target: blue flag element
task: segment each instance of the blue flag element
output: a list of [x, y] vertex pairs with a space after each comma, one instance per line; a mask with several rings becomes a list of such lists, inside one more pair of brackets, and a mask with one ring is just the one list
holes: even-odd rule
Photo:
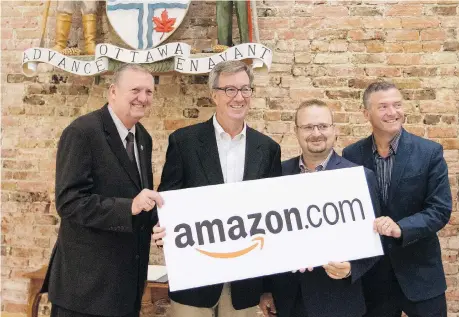
[[[187, 9], [188, 4], [180, 3], [168, 3], [164, 2], [154, 3], [147, 3], [147, 10], [145, 10], [145, 4], [141, 3], [133, 3], [109, 4], [117, 0], [108, 0], [107, 7], [107, 11], [128, 10], [138, 10], [138, 16], [137, 20], [138, 24], [138, 35], [137, 33], [138, 44], [137, 49], [147, 49], [153, 48], [154, 43], [153, 42], [153, 21], [154, 13], [156, 9]], [[144, 30], [143, 19], [145, 14], [148, 14], [147, 21], [147, 31], [146, 29], [147, 46], [144, 48], [144, 44], [143, 39], [144, 35]]]

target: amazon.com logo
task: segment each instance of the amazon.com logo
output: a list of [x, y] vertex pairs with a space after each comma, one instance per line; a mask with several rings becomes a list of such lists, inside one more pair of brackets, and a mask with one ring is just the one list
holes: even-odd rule
[[[240, 216], [231, 216], [225, 221], [220, 219], [206, 220], [194, 223], [194, 231], [190, 224], [184, 223], [179, 224], [174, 228], [174, 232], [179, 233], [175, 238], [175, 243], [178, 248], [194, 247], [197, 242], [196, 250], [204, 255], [216, 258], [234, 258], [242, 256], [257, 248], [258, 244], [263, 249], [266, 230], [273, 234], [278, 234], [285, 230], [290, 231], [297, 230], [314, 229], [326, 225], [331, 226], [351, 220], [355, 222], [360, 218], [365, 221], [365, 215], [361, 201], [355, 197], [353, 200], [343, 200], [336, 203], [330, 202], [325, 203], [322, 207], [312, 204], [308, 206], [302, 212], [297, 208], [294, 207], [285, 209], [281, 212], [272, 210], [265, 214], [259, 213], [255, 213], [246, 215], [246, 219]], [[228, 238], [233, 241], [246, 238], [249, 234], [251, 236], [259, 235], [251, 239], [251, 245], [239, 250], [235, 250], [230, 252], [211, 252], [204, 250], [205, 243], [212, 244], [217, 240], [224, 243]]]

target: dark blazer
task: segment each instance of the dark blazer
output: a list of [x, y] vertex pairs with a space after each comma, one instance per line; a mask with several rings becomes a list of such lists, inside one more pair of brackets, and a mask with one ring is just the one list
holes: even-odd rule
[[[220, 184], [224, 184], [212, 118], [205, 122], [179, 129], [169, 136], [169, 143], [166, 155], [166, 161], [163, 169], [159, 191], [163, 191]], [[277, 176], [281, 176], [280, 146], [270, 138], [247, 126], [246, 135], [246, 141], [245, 164], [243, 180], [252, 180]], [[182, 304], [198, 307], [213, 307], [219, 301], [223, 284], [202, 287], [168, 293], [171, 299]], [[238, 310], [258, 305], [263, 290], [262, 279], [257, 278], [231, 282], [231, 292], [233, 307]]]
[[[302, 273], [298, 272], [294, 273], [288, 272], [267, 277], [269, 286], [268, 290], [272, 293], [277, 311], [278, 317], [290, 317], [298, 291], [300, 286], [307, 317], [355, 317], [362, 316], [366, 310], [361, 282], [361, 278], [377, 261], [380, 257], [372, 257], [353, 261], [350, 261], [352, 274], [349, 278], [338, 280], [331, 279], [322, 267], [317, 267], [311, 272]], [[380, 207], [376, 177], [372, 171], [365, 169], [365, 173], [371, 198], [376, 217], [380, 214]], [[358, 166], [333, 153], [325, 169], [330, 170], [353, 167]], [[300, 173], [299, 162], [300, 157], [295, 157], [282, 163], [282, 175], [292, 175]]]
[[[452, 208], [451, 190], [449, 185], [447, 165], [443, 157], [443, 150], [441, 145], [435, 142], [418, 137], [403, 130], [400, 139], [394, 163], [387, 205], [382, 206], [382, 215], [391, 217], [400, 227], [402, 231], [402, 241], [387, 237], [383, 237], [383, 243], [398, 281], [403, 292], [410, 301], [420, 301], [435, 297], [443, 293], [446, 289], [446, 283], [441, 258], [441, 249], [437, 235], [438, 231], [444, 227], [449, 220]], [[375, 171], [375, 163], [372, 148], [372, 138], [371, 136], [345, 148], [343, 152], [343, 156], [355, 163]], [[379, 287], [369, 280], [369, 287]]]
[[[66, 309], [86, 314], [109, 316], [123, 316], [140, 309], [140, 304], [146, 278], [152, 227], [152, 212], [145, 212], [133, 217], [131, 211], [132, 200], [142, 189], [140, 179], [134, 165], [130, 160], [106, 105], [100, 109], [76, 119], [63, 132], [58, 145], [56, 167], [56, 207], [61, 220], [57, 241], [53, 250], [42, 292], [48, 291], [50, 302]], [[151, 161], [152, 143], [151, 137], [139, 122], [136, 126], [136, 135], [143, 187], [153, 189], [153, 182]]]

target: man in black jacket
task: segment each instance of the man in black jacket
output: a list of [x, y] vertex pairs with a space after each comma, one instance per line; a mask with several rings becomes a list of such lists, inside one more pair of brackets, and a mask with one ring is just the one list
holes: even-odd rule
[[[212, 98], [216, 105], [216, 114], [206, 122], [179, 129], [170, 135], [165, 164], [163, 169], [159, 191], [188, 188], [273, 177], [281, 175], [280, 146], [268, 137], [247, 126], [245, 120], [250, 106], [253, 76], [251, 68], [238, 60], [218, 63], [209, 74], [209, 82]], [[171, 317], [210, 317], [217, 313], [219, 317], [252, 317], [256, 315], [256, 308], [263, 290], [262, 278], [256, 278], [168, 293], [171, 299]], [[164, 228], [156, 227], [153, 237], [158, 245], [162, 245], [165, 234]]]
[[158, 193], [152, 190], [153, 182], [151, 161], [152, 153], [152, 138], [139, 122], [151, 104], [154, 87], [153, 76], [140, 66], [128, 65], [121, 68], [114, 76], [114, 82], [108, 90], [108, 103], [100, 109], [76, 119], [63, 132], [58, 145], [56, 168], [56, 207], [61, 220], [58, 237], [51, 258], [43, 289], [48, 292], [52, 305], [51, 316], [79, 317], [84, 316], [138, 316], [147, 272], [152, 226], [152, 210], [156, 203], [161, 206], [162, 200]]
[[[298, 272], [289, 272], [266, 277], [269, 292], [263, 295], [260, 305], [266, 317], [271, 316], [277, 311], [277, 317], [359, 317], [365, 313], [365, 305], [361, 282], [361, 278], [374, 264], [378, 257], [373, 257], [359, 260], [343, 262], [331, 262], [326, 265], [306, 271], [302, 269]], [[282, 175], [290, 175], [353, 167], [356, 165], [339, 156], [333, 149], [334, 143], [336, 139], [332, 113], [326, 104], [319, 100], [311, 100], [302, 103], [297, 110], [295, 118], [295, 132], [302, 150], [302, 155], [288, 160], [282, 163]], [[366, 169], [365, 173], [374, 210], [376, 215], [380, 215], [380, 209], [376, 179], [373, 172]]]

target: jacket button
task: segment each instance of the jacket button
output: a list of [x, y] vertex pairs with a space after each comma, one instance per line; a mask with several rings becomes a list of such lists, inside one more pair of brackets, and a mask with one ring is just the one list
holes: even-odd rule
[[143, 225], [141, 225], [140, 229], [142, 232], [145, 228], [145, 226]]
[[136, 255], [135, 258], [137, 260], [141, 257], [138, 255]]

